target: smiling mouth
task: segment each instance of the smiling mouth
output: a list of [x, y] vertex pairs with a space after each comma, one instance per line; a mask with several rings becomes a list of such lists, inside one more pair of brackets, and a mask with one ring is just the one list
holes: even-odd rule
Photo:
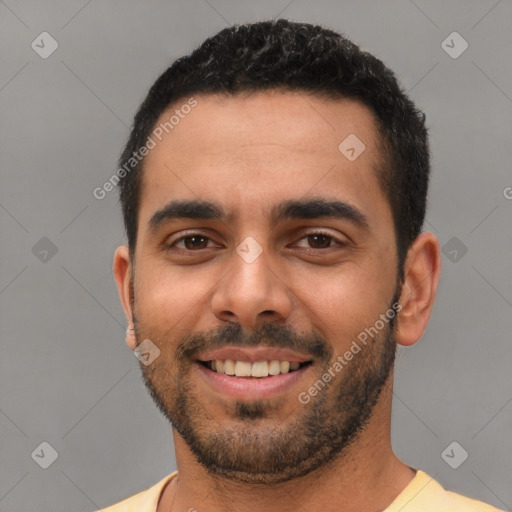
[[294, 372], [304, 367], [311, 365], [313, 361], [300, 362], [292, 362], [284, 360], [276, 360], [249, 362], [250, 361], [237, 361], [230, 359], [223, 360], [197, 361], [204, 367], [213, 372], [223, 374], [229, 376], [241, 378], [265, 378]]

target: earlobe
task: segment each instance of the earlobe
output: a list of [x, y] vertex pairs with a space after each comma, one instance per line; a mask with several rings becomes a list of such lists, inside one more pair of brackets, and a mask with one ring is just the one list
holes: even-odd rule
[[441, 267], [439, 243], [436, 237], [431, 233], [422, 233], [416, 239], [408, 251], [404, 272], [404, 281], [399, 302], [402, 306], [397, 323], [396, 339], [398, 344], [406, 346], [412, 345], [420, 339], [426, 329], [434, 304]]
[[120, 300], [128, 323], [128, 327], [126, 333], [126, 342], [133, 351], [137, 346], [134, 327], [133, 318], [131, 288], [130, 283], [132, 270], [129, 250], [127, 246], [119, 246], [115, 252], [113, 264], [113, 272], [117, 287]]
[[133, 352], [137, 347], [137, 341], [136, 339], [134, 323], [131, 320], [128, 324], [128, 326], [126, 331], [126, 335], [125, 339], [127, 344]]

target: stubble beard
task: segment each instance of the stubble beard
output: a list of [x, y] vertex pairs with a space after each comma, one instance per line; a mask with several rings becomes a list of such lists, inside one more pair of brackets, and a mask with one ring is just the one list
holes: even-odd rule
[[[268, 484], [285, 482], [307, 474], [343, 456], [367, 426], [380, 395], [392, 373], [397, 346], [394, 334], [394, 322], [392, 319], [381, 332], [368, 342], [325, 388], [321, 389], [299, 413], [278, 422], [275, 418], [280, 416], [275, 402], [264, 400], [252, 401], [236, 400], [228, 409], [233, 421], [230, 426], [220, 425], [197, 396], [190, 378], [190, 361], [184, 357], [174, 359], [178, 370], [173, 374], [168, 367], [153, 363], [148, 366], [140, 364], [145, 384], [156, 405], [183, 439], [200, 464], [211, 474], [239, 482], [255, 484]], [[308, 387], [322, 377], [335, 360], [331, 346], [322, 341], [326, 345], [318, 352], [323, 354], [315, 377], [306, 383]], [[151, 332], [146, 332], [147, 337], [151, 338]], [[139, 325], [135, 331], [140, 333]]]

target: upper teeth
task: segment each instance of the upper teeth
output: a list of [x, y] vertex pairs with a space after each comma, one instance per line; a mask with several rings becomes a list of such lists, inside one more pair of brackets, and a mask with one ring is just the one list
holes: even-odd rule
[[236, 361], [228, 359], [226, 360], [216, 360], [210, 361], [209, 367], [214, 371], [228, 375], [233, 375], [239, 377], [266, 377], [269, 375], [276, 375], [288, 373], [291, 370], [297, 370], [301, 364], [297, 362], [281, 361], [277, 360], [252, 362], [244, 361]]

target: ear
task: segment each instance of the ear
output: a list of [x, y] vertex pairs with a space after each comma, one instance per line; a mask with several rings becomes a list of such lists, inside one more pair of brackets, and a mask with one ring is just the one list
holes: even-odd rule
[[130, 258], [128, 246], [119, 246], [115, 252], [113, 264], [113, 273], [116, 282], [121, 303], [127, 319], [128, 325], [126, 333], [126, 342], [132, 351], [137, 347], [137, 343], [135, 335], [133, 318], [132, 303], [133, 305], [130, 282], [132, 271], [132, 264]]
[[439, 243], [436, 237], [431, 233], [427, 232], [419, 235], [413, 243], [408, 252], [404, 270], [404, 281], [399, 302], [402, 307], [398, 315], [396, 337], [397, 343], [404, 346], [410, 346], [417, 342], [423, 334], [428, 323], [434, 303], [441, 269], [441, 263]]

